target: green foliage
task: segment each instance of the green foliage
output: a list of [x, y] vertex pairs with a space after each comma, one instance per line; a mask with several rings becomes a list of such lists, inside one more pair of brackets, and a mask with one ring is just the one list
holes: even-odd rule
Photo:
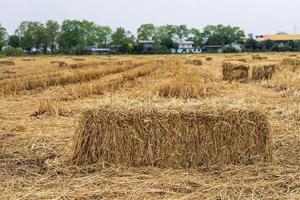
[[119, 46], [118, 50], [122, 53], [128, 53], [132, 52], [132, 51], [134, 47], [134, 38], [131, 32], [125, 30], [124, 28], [120, 27], [119, 28], [118, 27], [114, 33], [113, 33], [111, 37], [112, 41], [112, 45]]
[[53, 53], [54, 53], [58, 39], [59, 32], [60, 30], [60, 26], [58, 22], [50, 20], [48, 20], [45, 25], [45, 40], [43, 46], [44, 52], [44, 54], [49, 46], [50, 49], [52, 54]]
[[[19, 51], [18, 47], [29, 52], [36, 48], [36, 53], [48, 53], [49, 49], [52, 54], [58, 52], [73, 54], [80, 52], [84, 48], [88, 46], [105, 47], [109, 47], [119, 53], [141, 53], [144, 51], [143, 46], [138, 43], [132, 33], [120, 27], [113, 32], [111, 28], [107, 26], [100, 26], [91, 21], [83, 20], [65, 20], [61, 25], [55, 21], [49, 20], [44, 24], [40, 22], [29, 21], [25, 21], [20, 24], [14, 35], [8, 36], [5, 29], [0, 24], [0, 52], [5, 46], [9, 55]], [[195, 28], [189, 28], [185, 25], [169, 25], [156, 26], [153, 24], [142, 24], [137, 31], [137, 36], [138, 40], [154, 40], [154, 53], [168, 53], [177, 48], [178, 42], [183, 41], [192, 41], [195, 47], [200, 47], [206, 45], [222, 45], [224, 52], [235, 52], [237, 49], [230, 47], [232, 43], [244, 44], [246, 51], [254, 52], [261, 51], [300, 51], [300, 42], [296, 42], [292, 41], [283, 43], [268, 41], [263, 41], [259, 42], [253, 39], [249, 39], [245, 40], [245, 33], [239, 27], [218, 25], [208, 25], [202, 31]], [[14, 49], [6, 48], [8, 47], [16, 48]], [[149, 53], [153, 53], [152, 49]]]
[[61, 32], [59, 37], [58, 39], [58, 43], [60, 48], [62, 52], [67, 53], [75, 53], [77, 48], [84, 45], [85, 43], [85, 30], [83, 30], [83, 22], [76, 20], [64, 20], [61, 27]]
[[18, 56], [22, 55], [23, 52], [21, 48], [8, 47], [3, 50], [3, 54], [7, 56]]
[[178, 26], [173, 26], [173, 28], [174, 34], [176, 38], [175, 40], [180, 41], [186, 40], [188, 38], [190, 31], [187, 27], [186, 25], [182, 25]]
[[193, 41], [195, 47], [198, 47], [203, 45], [204, 43], [204, 37], [203, 33], [200, 32], [200, 30], [193, 28], [190, 31], [190, 33], [188, 39], [189, 41]]
[[16, 31], [16, 33], [20, 39], [20, 46], [24, 49], [30, 51], [33, 49], [31, 48], [35, 48], [38, 50], [40, 49], [42, 45], [45, 41], [46, 36], [45, 35], [45, 30], [44, 25], [40, 22], [39, 22], [26, 21], [22, 22]]
[[245, 33], [238, 27], [227, 26], [219, 25], [213, 26], [215, 25], [209, 25], [205, 27], [203, 33], [207, 45], [227, 45], [233, 43], [244, 43], [245, 37]]
[[110, 38], [111, 32], [112, 32], [110, 28], [106, 26], [99, 26], [92, 22], [85, 20], [81, 21], [75, 20], [65, 20], [62, 25], [60, 35], [58, 39], [59, 48], [60, 47], [62, 52], [67, 53], [72, 53], [76, 52], [76, 50], [80, 49], [86, 46], [105, 46], [107, 45]]
[[222, 50], [223, 53], [238, 53], [239, 51], [235, 48], [229, 45], [227, 46], [225, 46]]
[[97, 45], [102, 47], [106, 47], [110, 41], [111, 37], [110, 39], [112, 33], [112, 29], [110, 27], [106, 26], [97, 26], [95, 27], [96, 41]]
[[258, 41], [257, 41], [253, 39], [247, 39], [245, 42], [245, 47], [246, 51], [251, 52], [257, 51], [259, 47], [259, 45]]
[[16, 48], [20, 47], [20, 40], [18, 36], [16, 35], [11, 35], [10, 37], [9, 35], [8, 41], [8, 45], [11, 47]]
[[5, 28], [1, 26], [1, 23], [0, 25], [0, 53], [2, 49], [5, 45], [6, 43], [6, 41], [7, 33]]
[[141, 25], [138, 29], [137, 34], [138, 40], [153, 40], [156, 34], [157, 29], [156, 28], [153, 24], [145, 24]]

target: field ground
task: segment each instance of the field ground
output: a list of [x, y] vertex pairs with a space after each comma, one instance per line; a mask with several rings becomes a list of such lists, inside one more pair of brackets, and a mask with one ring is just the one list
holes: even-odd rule
[[[14, 61], [16, 65], [0, 65], [0, 199], [167, 199], [300, 199], [300, 66], [281, 63], [284, 58], [300, 58], [300, 54], [288, 53], [261, 54], [262, 59], [253, 59], [253, 54], [191, 55], [148, 56], [105, 56], [69, 57], [65, 56], [21, 58], [4, 58], [0, 59]], [[230, 104], [239, 103], [256, 106], [266, 112], [273, 129], [274, 160], [269, 163], [258, 163], [251, 165], [234, 165], [219, 167], [205, 167], [197, 169], [162, 169], [151, 167], [132, 168], [123, 166], [108, 166], [104, 167], [100, 164], [80, 166], [75, 166], [66, 162], [79, 116], [83, 109], [104, 101], [136, 101], [155, 102], [173, 101], [181, 104], [187, 101], [226, 102]], [[251, 65], [258, 63], [273, 62], [278, 64], [278, 68], [271, 80], [256, 81], [250, 80], [245, 83], [222, 81], [222, 61], [227, 60], [237, 60], [242, 59]], [[186, 61], [191, 59], [202, 60], [203, 65]], [[52, 61], [66, 62], [60, 64]]]

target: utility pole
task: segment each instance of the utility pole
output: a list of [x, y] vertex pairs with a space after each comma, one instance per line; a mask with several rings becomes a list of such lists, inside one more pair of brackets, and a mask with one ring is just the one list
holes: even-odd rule
[[295, 24], [294, 27], [294, 34], [297, 34], [297, 28]]

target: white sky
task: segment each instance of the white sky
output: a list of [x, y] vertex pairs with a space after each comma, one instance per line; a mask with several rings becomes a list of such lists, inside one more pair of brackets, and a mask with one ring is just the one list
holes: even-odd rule
[[85, 19], [93, 21], [100, 25], [108, 25], [114, 28], [122, 26], [130, 30], [134, 33], [139, 26], [144, 23], [153, 23], [157, 25], [168, 24], [186, 24], [190, 27], [201, 28], [209, 24], [227, 24], [239, 26], [248, 33], [262, 34], [275, 33], [279, 31], [284, 31], [290, 33], [294, 33], [294, 24], [297, 28], [297, 33], [300, 33], [300, 0], [202, 0], [107, 0], [0, 0], [0, 23], [7, 29], [9, 33], [13, 33], [21, 21], [28, 20], [44, 22], [49, 19], [56, 20], [61, 22], [65, 19]]

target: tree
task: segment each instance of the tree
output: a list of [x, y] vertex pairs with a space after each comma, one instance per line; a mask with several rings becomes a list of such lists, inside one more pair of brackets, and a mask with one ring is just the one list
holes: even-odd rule
[[134, 41], [133, 43], [134, 38], [132, 34], [128, 31], [121, 27], [118, 27], [114, 33], [113, 33], [111, 37], [112, 39], [112, 44], [115, 45], [119, 46], [119, 51], [123, 53], [127, 53], [131, 51], [132, 50], [134, 46]]
[[194, 46], [198, 47], [203, 45], [204, 43], [204, 38], [203, 33], [201, 33], [198, 29], [194, 28], [193, 27], [190, 31], [189, 35], [188, 40], [193, 41], [194, 45]]
[[16, 35], [11, 35], [10, 37], [9, 35], [8, 41], [8, 45], [11, 47], [16, 48], [20, 47], [20, 41], [18, 36]]
[[85, 20], [81, 21], [75, 20], [65, 20], [62, 25], [61, 30], [61, 32], [58, 41], [59, 45], [63, 52], [68, 53], [74, 53], [78, 50], [83, 48], [86, 46], [97, 46], [107, 45], [109, 39], [111, 34], [111, 29], [108, 27], [103, 26], [99, 26], [92, 22]]
[[156, 27], [152, 24], [145, 24], [141, 25], [138, 29], [137, 34], [138, 32], [137, 36], [138, 34], [138, 40], [153, 40], [155, 36], [156, 32]]
[[102, 47], [106, 47], [108, 44], [111, 37], [112, 31], [110, 27], [108, 26], [96, 26], [96, 40], [98, 44], [97, 45]]
[[3, 46], [5, 46], [6, 42], [7, 33], [5, 28], [1, 26], [1, 23], [0, 25], [0, 53], [2, 50]]
[[59, 34], [60, 26], [58, 22], [50, 20], [48, 20], [45, 25], [45, 34], [44, 49], [44, 53], [46, 53], [48, 47], [50, 48], [51, 54], [54, 53], [56, 46]]
[[16, 33], [20, 39], [20, 46], [24, 49], [30, 51], [34, 48], [37, 50], [35, 51], [39, 51], [42, 45], [45, 41], [45, 30], [44, 26], [41, 22], [37, 22], [26, 21], [22, 22], [16, 31]]
[[84, 45], [85, 35], [84, 37], [85, 32], [83, 29], [82, 24], [80, 21], [76, 20], [64, 20], [61, 27], [61, 33], [58, 39], [58, 42], [59, 46], [64, 53], [75, 53], [76, 49], [77, 48], [81, 45]]
[[175, 36], [175, 29], [173, 25], [164, 25], [159, 27], [158, 28], [156, 34], [154, 38], [156, 49], [156, 51], [161, 52], [167, 52], [171, 49], [176, 47], [174, 40], [173, 40]]
[[173, 26], [174, 34], [175, 38], [176, 36], [175, 40], [180, 42], [187, 39], [190, 32], [190, 31], [187, 27], [186, 25], [182, 25], [178, 26]]
[[248, 51], [252, 52], [253, 51], [257, 51], [259, 49], [259, 45], [257, 41], [251, 38], [250, 38], [246, 40], [245, 43], [245, 50]]
[[203, 32], [205, 40], [207, 45], [227, 45], [235, 42], [238, 43], [244, 43], [245, 37], [245, 33], [239, 27], [235, 27], [219, 25], [215, 26], [213, 25], [209, 25], [205, 27]]
[[274, 42], [271, 40], [266, 40], [266, 49], [269, 51], [271, 51], [274, 46]]

